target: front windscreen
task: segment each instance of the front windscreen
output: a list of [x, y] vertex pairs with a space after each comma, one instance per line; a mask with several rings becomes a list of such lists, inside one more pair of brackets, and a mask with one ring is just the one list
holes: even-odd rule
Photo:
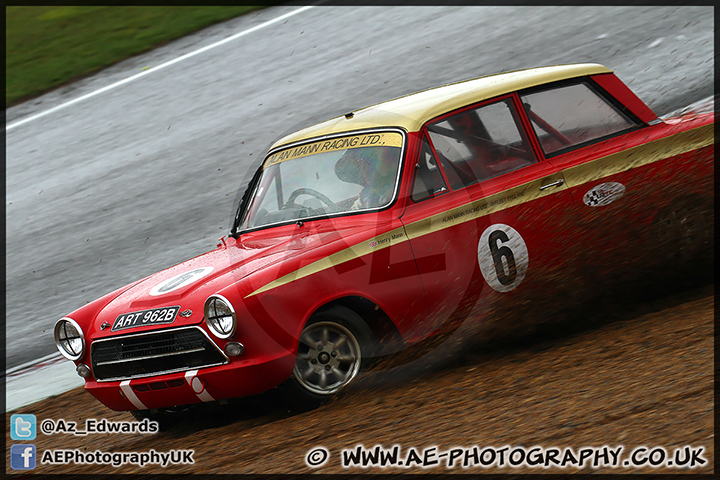
[[272, 153], [263, 163], [263, 168], [240, 226], [243, 230], [315, 217], [385, 208], [392, 202], [396, 193], [403, 140], [402, 133], [384, 131], [357, 134], [327, 139], [295, 146]]

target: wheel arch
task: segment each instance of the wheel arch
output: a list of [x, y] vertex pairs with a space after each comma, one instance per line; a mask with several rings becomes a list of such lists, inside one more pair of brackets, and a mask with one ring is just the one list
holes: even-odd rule
[[338, 298], [324, 304], [316, 309], [311, 316], [323, 311], [330, 309], [334, 306], [342, 306], [358, 314], [370, 329], [379, 348], [376, 354], [383, 356], [397, 351], [402, 348], [403, 342], [402, 336], [394, 323], [379, 305], [369, 299], [359, 295], [350, 295]]

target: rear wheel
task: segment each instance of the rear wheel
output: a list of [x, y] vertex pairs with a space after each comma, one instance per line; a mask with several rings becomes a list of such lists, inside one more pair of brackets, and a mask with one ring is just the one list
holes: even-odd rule
[[656, 222], [656, 241], [663, 247], [667, 248], [669, 254], [673, 260], [687, 261], [702, 255], [712, 250], [713, 240], [713, 205], [697, 201], [692, 203], [687, 202], [672, 206], [661, 213]]
[[662, 271], [661, 278], [669, 276], [676, 282], [685, 285], [699, 284], [712, 278], [714, 273], [714, 208], [710, 202], [695, 198], [690, 198], [685, 201], [677, 202], [659, 213], [654, 224], [653, 238], [654, 248], [648, 250], [650, 258], [648, 263]]
[[291, 376], [281, 387], [281, 391], [291, 407], [305, 409], [315, 408], [346, 386], [356, 377], [364, 363], [372, 356], [374, 341], [372, 332], [359, 315], [347, 308], [340, 306], [334, 306], [316, 314], [310, 319], [300, 335], [295, 367]]

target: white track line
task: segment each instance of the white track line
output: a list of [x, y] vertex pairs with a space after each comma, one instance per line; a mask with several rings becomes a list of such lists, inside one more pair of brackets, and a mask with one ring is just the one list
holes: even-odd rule
[[37, 365], [51, 360], [55, 361], [63, 358], [59, 352], [55, 352], [40, 358], [22, 364], [11, 368], [7, 369], [5, 373], [9, 375], [24, 369], [29, 369]]
[[135, 80], [149, 74], [189, 58], [263, 28], [305, 11], [314, 6], [305, 6], [298, 9], [231, 36], [215, 43], [181, 56], [158, 66], [149, 69], [130, 77], [57, 106], [37, 114], [30, 116], [6, 126], [6, 131], [50, 114], [69, 106], [85, 100]]

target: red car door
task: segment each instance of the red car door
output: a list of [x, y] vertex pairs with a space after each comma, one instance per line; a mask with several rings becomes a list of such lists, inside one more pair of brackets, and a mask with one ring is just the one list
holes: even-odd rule
[[477, 105], [470, 106], [433, 120], [420, 132], [421, 140], [415, 163], [415, 176], [412, 195], [402, 219], [409, 237], [430, 310], [427, 319], [417, 327], [417, 339], [432, 333], [451, 332], [469, 315], [485, 318], [501, 318], [509, 327], [530, 312], [526, 307], [540, 307], [547, 304], [548, 290], [556, 293], [568, 287], [566, 280], [573, 272], [571, 258], [578, 247], [572, 226], [566, 219], [570, 198], [562, 173], [550, 162], [540, 161], [526, 131], [527, 121], [519, 113], [517, 96], [510, 95]]
[[[652, 275], [647, 268], [651, 266], [671, 266], [670, 258], [689, 257], [697, 249], [711, 249], [711, 242], [697, 238], [704, 232], [711, 232], [711, 224], [693, 213], [712, 211], [712, 130], [700, 122], [690, 128], [664, 126], [612, 73], [594, 78], [584, 78], [519, 93], [546, 161], [563, 170], [572, 198], [572, 207], [569, 213], [588, 248], [582, 252], [581, 262], [586, 266], [586, 277], [599, 292], [615, 286], [626, 289], [638, 280], [644, 282]], [[703, 143], [702, 128], [709, 139]]]

